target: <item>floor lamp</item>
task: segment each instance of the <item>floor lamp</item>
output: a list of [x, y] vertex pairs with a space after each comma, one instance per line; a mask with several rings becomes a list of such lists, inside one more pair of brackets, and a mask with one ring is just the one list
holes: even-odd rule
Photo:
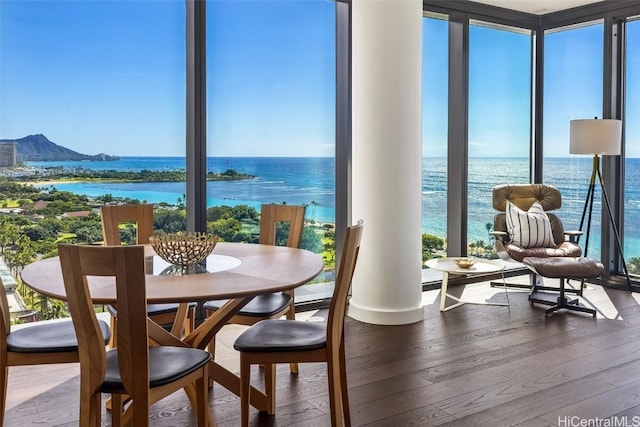
[[587, 195], [580, 223], [580, 231], [582, 231], [585, 219], [587, 217], [584, 252], [584, 256], [587, 256], [596, 180], [599, 182], [602, 192], [602, 199], [606, 208], [615, 237], [627, 282], [628, 289], [631, 290], [631, 283], [622, 248], [619, 231], [614, 220], [607, 193], [603, 181], [600, 169], [600, 155], [621, 155], [622, 124], [621, 120], [607, 119], [584, 119], [580, 120], [571, 120], [570, 125], [570, 154], [588, 154], [593, 155], [593, 166]]

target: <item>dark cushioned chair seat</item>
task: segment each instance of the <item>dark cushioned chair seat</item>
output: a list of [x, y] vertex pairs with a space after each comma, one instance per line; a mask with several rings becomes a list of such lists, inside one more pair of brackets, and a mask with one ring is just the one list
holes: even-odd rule
[[[236, 314], [240, 315], [256, 317], [270, 317], [282, 311], [290, 304], [291, 300], [290, 296], [281, 292], [271, 294], [261, 295], [255, 297]], [[204, 304], [204, 309], [214, 311], [219, 309], [229, 300], [215, 300], [213, 301], [209, 301]]]
[[[63, 352], [73, 351], [77, 350], [78, 344], [73, 324], [71, 320], [65, 321], [37, 324], [23, 328], [14, 330], [7, 336], [7, 348], [9, 352], [30, 353]], [[100, 327], [104, 338], [105, 346], [109, 342], [111, 335], [109, 326], [104, 322], [99, 320]]]
[[[151, 388], [168, 384], [197, 370], [210, 361], [211, 357], [209, 353], [203, 350], [190, 348], [162, 346], [156, 347], [149, 347], [149, 379]], [[101, 391], [105, 393], [122, 392], [123, 388], [118, 367], [117, 354], [117, 348], [107, 352], [107, 368], [104, 382], [101, 386]]]
[[274, 319], [260, 321], [244, 332], [237, 338], [234, 344], [234, 348], [239, 351], [248, 352], [282, 352], [321, 349], [326, 346], [326, 333], [327, 327], [325, 323], [316, 323], [290, 320], [284, 321]]
[[[177, 311], [179, 304], [175, 303], [171, 303], [167, 304], [147, 304], [147, 314], [150, 316], [164, 314], [166, 314]], [[108, 311], [112, 316], [117, 317], [117, 310], [113, 305], [108, 305]], [[189, 308], [195, 308], [197, 305], [197, 303], [193, 302], [189, 304]]]

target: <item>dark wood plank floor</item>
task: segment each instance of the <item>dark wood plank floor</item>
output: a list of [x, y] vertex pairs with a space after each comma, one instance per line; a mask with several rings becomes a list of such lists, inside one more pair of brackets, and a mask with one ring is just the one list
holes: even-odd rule
[[[626, 417], [628, 423], [640, 420], [640, 339], [640, 295], [590, 285], [585, 292], [586, 304], [598, 308], [598, 319], [581, 313], [561, 312], [544, 318], [544, 306], [530, 306], [525, 292], [509, 291], [510, 307], [465, 305], [443, 314], [438, 311], [439, 290], [424, 293], [425, 317], [423, 322], [404, 326], [375, 326], [350, 320], [346, 322], [348, 378], [353, 426], [360, 426], [551, 426], [566, 425], [569, 418], [584, 420]], [[6, 426], [77, 426], [78, 373], [76, 365], [10, 368]], [[279, 366], [277, 390], [277, 415], [272, 417], [251, 410], [251, 423], [257, 426], [329, 426], [326, 370], [323, 364], [302, 364], [299, 376], [289, 376], [287, 366]], [[152, 407], [153, 426], [189, 426], [195, 424], [188, 402], [181, 391]], [[211, 407], [218, 426], [239, 426], [239, 402], [237, 397], [216, 385], [211, 396]], [[479, 301], [505, 302], [505, 293], [484, 283], [465, 286], [464, 296]], [[239, 328], [218, 339], [220, 355], [233, 367], [235, 356], [228, 348]], [[451, 289], [454, 294], [463, 292], [462, 287]], [[104, 413], [104, 424], [109, 425], [108, 415]], [[257, 369], [252, 377], [259, 383]]]

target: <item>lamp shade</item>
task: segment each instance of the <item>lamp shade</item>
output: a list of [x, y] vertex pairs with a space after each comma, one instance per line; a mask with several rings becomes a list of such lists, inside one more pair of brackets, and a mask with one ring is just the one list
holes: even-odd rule
[[576, 154], [609, 155], [617, 155], [621, 154], [622, 121], [614, 119], [583, 119], [579, 120], [572, 120], [570, 123], [570, 154]]

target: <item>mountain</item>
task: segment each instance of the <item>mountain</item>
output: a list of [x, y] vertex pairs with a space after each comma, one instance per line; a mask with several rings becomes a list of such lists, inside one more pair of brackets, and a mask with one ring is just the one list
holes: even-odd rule
[[36, 134], [17, 139], [6, 139], [0, 140], [0, 143], [16, 143], [17, 157], [19, 161], [69, 161], [86, 160], [90, 161], [119, 160], [119, 156], [113, 156], [102, 153], [94, 155], [88, 155], [79, 153], [51, 142], [47, 137], [41, 134]]

